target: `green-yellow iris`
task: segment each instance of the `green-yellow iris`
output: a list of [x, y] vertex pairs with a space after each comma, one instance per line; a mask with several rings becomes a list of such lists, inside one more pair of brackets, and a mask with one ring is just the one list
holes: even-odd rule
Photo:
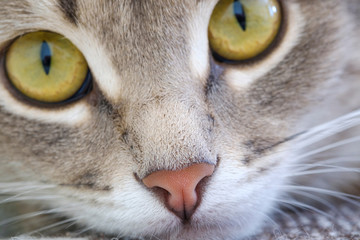
[[[281, 21], [281, 15], [279, 3], [275, 0], [240, 0], [236, 1], [232, 0], [220, 0], [213, 11], [209, 24], [208, 32], [210, 45], [213, 51], [227, 60], [238, 61], [249, 59], [258, 55], [268, 48], [278, 33]], [[240, 7], [243, 11], [243, 18], [244, 22], [240, 25], [239, 20], [236, 16], [236, 7]]]
[[58, 34], [50, 32], [41, 31], [26, 34], [20, 37], [12, 43], [6, 54], [6, 70], [8, 77], [13, 85], [24, 95], [32, 99], [43, 102], [54, 103], [64, 101], [68, 99], [77, 92], [82, 85], [86, 77], [88, 70], [88, 66], [86, 61], [81, 52], [66, 38]]

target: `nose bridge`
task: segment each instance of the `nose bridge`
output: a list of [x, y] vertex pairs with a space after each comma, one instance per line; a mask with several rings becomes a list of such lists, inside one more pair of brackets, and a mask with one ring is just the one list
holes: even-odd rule
[[139, 177], [144, 177], [147, 173], [157, 170], [177, 170], [194, 163], [199, 163], [204, 162], [215, 163], [215, 158], [210, 151], [211, 137], [209, 134], [210, 123], [207, 117], [206, 111], [204, 106], [189, 99], [183, 101], [173, 97], [165, 97], [161, 100], [156, 100], [137, 108], [136, 110], [132, 109], [133, 116], [127, 119], [127, 123], [129, 128], [129, 138], [132, 143], [132, 149], [134, 158], [139, 164], [138, 172]]

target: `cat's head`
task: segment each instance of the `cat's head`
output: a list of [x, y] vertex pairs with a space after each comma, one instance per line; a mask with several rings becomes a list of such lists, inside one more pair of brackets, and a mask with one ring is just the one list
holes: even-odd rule
[[[28, 181], [41, 187], [27, 193], [31, 196], [56, 196], [45, 203], [88, 227], [108, 233], [130, 236], [143, 236], [172, 237], [182, 239], [214, 239], [235, 238], [254, 233], [276, 202], [280, 187], [284, 182], [287, 168], [294, 156], [288, 150], [292, 140], [300, 130], [298, 122], [310, 107], [327, 98], [334, 85], [341, 86], [346, 80], [358, 50], [351, 51], [356, 34], [354, 26], [356, 21], [350, 11], [351, 1], [256, 1], [260, 4], [275, 4], [272, 14], [279, 13], [278, 26], [274, 38], [264, 51], [249, 59], [226, 60], [210, 48], [208, 24], [218, 0], [156, 1], [15, 0], [11, 1], [1, 0], [0, 5], [0, 166], [1, 181]], [[24, 97], [9, 79], [10, 74], [6, 66], [15, 41], [36, 32], [45, 33], [56, 33], [68, 39], [83, 55], [89, 67], [87, 86], [78, 98], [54, 103], [44, 103]], [[169, 204], [172, 188], [157, 182], [158, 177], [161, 181], [180, 181], [179, 185], [195, 194], [196, 200], [186, 200], [182, 203]], [[193, 201], [194, 207], [183, 215], [172, 208]], [[256, 8], [248, 10], [245, 1], [237, 1], [237, 7], [244, 5], [246, 17], [250, 18]], [[157, 173], [162, 173], [154, 180], [142, 181]], [[219, 1], [229, 5], [234, 1]], [[12, 194], [20, 193], [15, 187]], [[46, 52], [46, 44], [40, 48]]]

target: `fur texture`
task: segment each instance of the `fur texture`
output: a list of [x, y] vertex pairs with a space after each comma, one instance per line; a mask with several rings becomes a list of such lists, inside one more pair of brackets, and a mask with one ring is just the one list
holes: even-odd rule
[[[68, 217], [63, 223], [76, 222], [86, 228], [120, 236], [168, 239], [240, 239], [256, 233], [274, 212], [282, 206], [306, 207], [313, 203], [324, 205], [333, 198], [351, 198], [341, 192], [356, 194], [359, 186], [358, 133], [356, 127], [360, 120], [352, 115], [342, 116], [359, 108], [360, 68], [360, 34], [357, 25], [360, 19], [360, 2], [356, 0], [291, 0], [281, 1], [283, 12], [283, 25], [274, 45], [262, 57], [238, 65], [219, 63], [212, 58], [207, 38], [207, 24], [217, 0], [112, 1], [60, 0], [0, 0], [0, 66], [4, 66], [5, 52], [12, 40], [24, 33], [41, 30], [57, 32], [72, 41], [86, 57], [94, 79], [94, 89], [89, 95], [77, 102], [54, 108], [34, 106], [21, 100], [12, 92], [3, 67], [0, 68], [0, 192], [4, 197], [0, 207], [16, 202], [24, 204], [41, 203], [41, 208], [23, 213], [12, 211], [15, 222], [4, 214], [0, 226], [14, 226], [17, 220], [35, 222], [28, 214], [39, 215], [54, 213]], [[161, 201], [138, 180], [157, 170], [176, 170], [203, 161], [217, 166], [215, 172], [207, 182], [201, 203], [188, 224], [183, 224], [180, 219], [168, 210]], [[336, 148], [330, 144], [355, 139]], [[0, 230], [4, 236], [19, 233]], [[25, 230], [21, 233], [29, 234], [32, 230]], [[341, 117], [335, 123], [328, 121]]]

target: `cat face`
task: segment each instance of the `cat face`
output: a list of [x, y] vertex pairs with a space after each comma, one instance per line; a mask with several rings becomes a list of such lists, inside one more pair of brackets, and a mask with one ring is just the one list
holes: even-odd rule
[[[181, 239], [228, 239], [244, 237], [254, 233], [266, 219], [281, 192], [281, 185], [287, 181], [285, 176], [294, 157], [290, 142], [300, 131], [300, 126], [312, 126], [315, 118], [304, 118], [318, 112], [317, 103], [327, 101], [331, 92], [335, 99], [338, 87], [346, 82], [349, 69], [356, 69], [355, 60], [360, 58], [354, 39], [359, 36], [355, 29], [355, 14], [348, 12], [354, 1], [280, 1], [282, 17], [279, 32], [272, 44], [264, 53], [250, 60], [231, 63], [214, 58], [208, 42], [208, 25], [217, 0], [181, 1], [132, 1], [2, 0], [0, 6], [0, 164], [0, 179], [4, 182], [29, 182], [40, 187], [28, 192], [29, 197], [40, 196], [54, 196], [46, 204], [82, 224], [106, 233], [136, 237], [140, 236]], [[87, 61], [92, 77], [92, 89], [79, 100], [59, 105], [39, 104], [28, 101], [15, 92], [4, 67], [9, 46], [20, 35], [39, 31], [55, 32], [70, 40], [79, 50]], [[171, 171], [180, 170], [198, 164], [214, 165], [214, 172], [204, 180], [197, 207], [191, 217], [185, 221], [168, 209], [165, 197], [143, 184], [142, 179], [157, 171]], [[348, 111], [351, 107], [334, 109], [334, 115]], [[15, 195], [21, 193], [21, 188], [14, 188], [9, 192]]]

